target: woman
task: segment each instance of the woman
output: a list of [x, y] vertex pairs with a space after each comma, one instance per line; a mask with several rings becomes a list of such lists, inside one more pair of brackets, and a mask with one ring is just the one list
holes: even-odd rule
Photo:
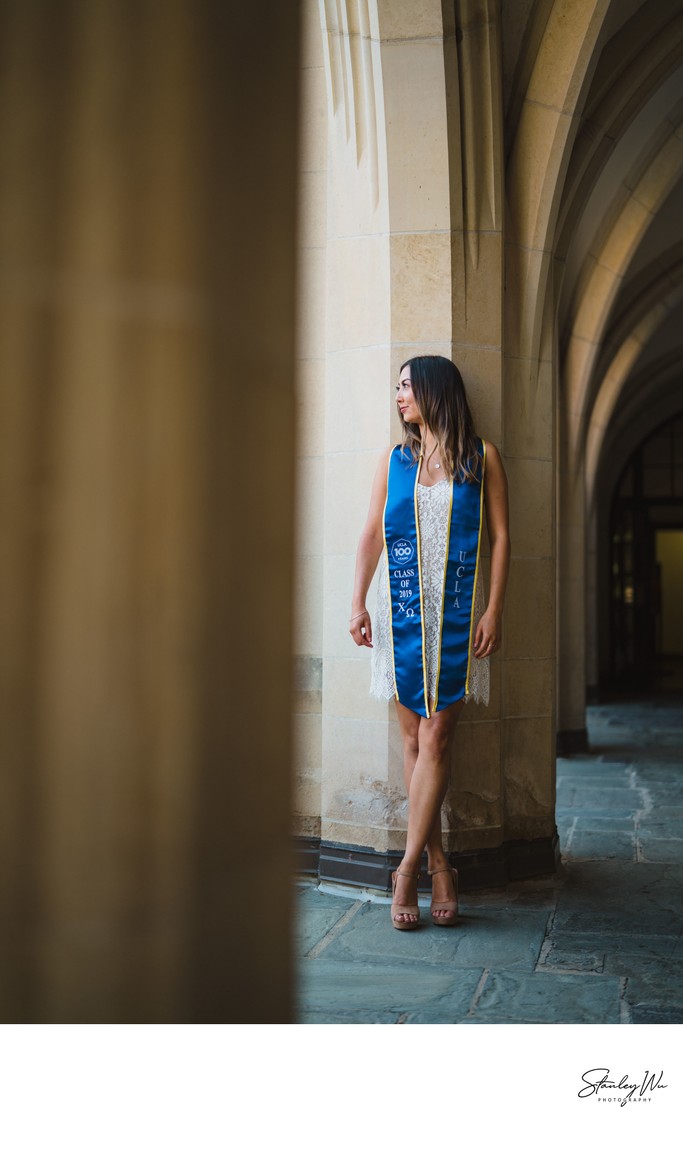
[[[426, 846], [432, 885], [431, 919], [438, 926], [453, 926], [457, 917], [457, 871], [450, 867], [442, 843], [441, 808], [448, 787], [450, 741], [465, 700], [488, 702], [488, 657], [500, 647], [502, 614], [510, 558], [507, 481], [497, 448], [476, 437], [462, 379], [456, 365], [442, 356], [419, 356], [402, 364], [397, 389], [397, 403], [403, 430], [402, 444], [383, 452], [374, 480], [369, 513], [358, 547], [350, 632], [357, 645], [373, 648], [372, 693], [381, 698], [395, 698], [404, 756], [404, 776], [408, 797], [408, 826], [404, 857], [392, 877], [392, 925], [399, 930], [416, 929], [419, 919], [417, 892], [420, 859]], [[489, 600], [484, 610], [479, 551], [484, 508], [491, 551]], [[375, 635], [365, 597], [383, 551], [385, 557], [379, 584]]]

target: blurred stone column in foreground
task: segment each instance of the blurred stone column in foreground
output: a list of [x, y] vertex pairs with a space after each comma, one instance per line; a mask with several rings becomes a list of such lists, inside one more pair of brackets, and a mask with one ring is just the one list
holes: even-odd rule
[[288, 1022], [291, 1007], [289, 808], [294, 396], [293, 367], [298, 8], [296, 3], [225, 4], [217, 0], [59, 0], [0, 1], [0, 523], [0, 1020], [7, 1022]]

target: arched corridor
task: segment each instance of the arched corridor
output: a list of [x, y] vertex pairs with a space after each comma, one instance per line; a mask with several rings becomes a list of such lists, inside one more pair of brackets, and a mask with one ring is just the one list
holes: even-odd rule
[[[681, 254], [683, 221], [683, 74], [680, 55], [682, 13], [675, 4], [625, 5], [617, 9], [621, 23], [597, 60], [564, 188], [556, 257], [560, 285], [558, 297], [560, 472], [559, 506], [558, 733], [560, 749], [582, 748], [586, 743], [582, 716], [587, 698], [599, 697], [600, 688], [626, 679], [614, 669], [624, 656], [609, 644], [618, 643], [610, 594], [610, 533], [611, 497], [628, 454], [668, 413], [681, 412], [680, 381], [682, 319]], [[655, 592], [649, 568], [638, 566], [638, 619], [656, 614]], [[644, 682], [651, 681], [653, 652], [644, 651], [644, 636], [631, 670]], [[613, 5], [608, 20], [618, 15]]]
[[601, 494], [602, 529], [598, 534], [603, 543], [597, 556], [599, 593], [603, 598], [604, 633], [601, 637], [600, 697], [626, 692], [642, 695], [680, 691], [683, 686], [683, 634], [679, 620], [683, 564], [683, 416], [674, 416], [647, 435], [629, 457], [612, 491], [607, 486]]

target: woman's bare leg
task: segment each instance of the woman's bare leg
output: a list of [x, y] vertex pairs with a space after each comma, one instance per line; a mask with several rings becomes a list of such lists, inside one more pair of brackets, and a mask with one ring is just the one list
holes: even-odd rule
[[[410, 797], [412, 777], [419, 751], [418, 734], [421, 716], [397, 703], [396, 705], [403, 746], [403, 770], [406, 793]], [[427, 849], [430, 871], [443, 864], [444, 859], [441, 829], [441, 812], [439, 808], [427, 841]]]
[[[426, 845], [430, 871], [448, 866], [443, 847], [441, 829], [441, 807], [447, 790], [449, 773], [448, 751], [451, 737], [463, 704], [459, 701], [428, 719], [421, 717], [400, 704], [396, 704], [404, 751], [404, 776], [409, 800], [408, 811], [408, 829], [405, 855], [398, 869], [404, 873], [397, 878], [397, 897], [399, 902], [410, 904], [416, 901], [416, 880], [406, 876], [417, 874], [422, 853]], [[434, 898], [438, 901], [445, 901], [453, 897], [451, 876], [446, 872], [434, 876], [433, 885]], [[415, 922], [415, 916], [408, 914], [397, 916], [398, 921]]]

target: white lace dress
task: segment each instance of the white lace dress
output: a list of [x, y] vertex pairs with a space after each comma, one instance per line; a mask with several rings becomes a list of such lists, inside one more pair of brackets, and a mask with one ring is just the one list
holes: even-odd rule
[[[420, 531], [426, 661], [428, 669], [428, 689], [430, 700], [435, 697], [443, 587], [443, 574], [446, 552], [450, 503], [450, 484], [446, 479], [430, 487], [418, 483], [417, 498]], [[371, 663], [371, 695], [382, 700], [395, 699], [395, 680], [392, 655], [390, 603], [388, 589], [387, 561], [385, 553], [378, 579], [376, 608], [373, 623], [373, 645]], [[469, 694], [465, 696], [466, 702], [473, 701], [488, 705], [490, 685], [489, 657], [478, 659], [472, 654], [470, 662]], [[476, 626], [485, 609], [483, 581], [480, 567], [475, 596], [474, 626], [472, 632], [472, 643], [476, 633]]]

